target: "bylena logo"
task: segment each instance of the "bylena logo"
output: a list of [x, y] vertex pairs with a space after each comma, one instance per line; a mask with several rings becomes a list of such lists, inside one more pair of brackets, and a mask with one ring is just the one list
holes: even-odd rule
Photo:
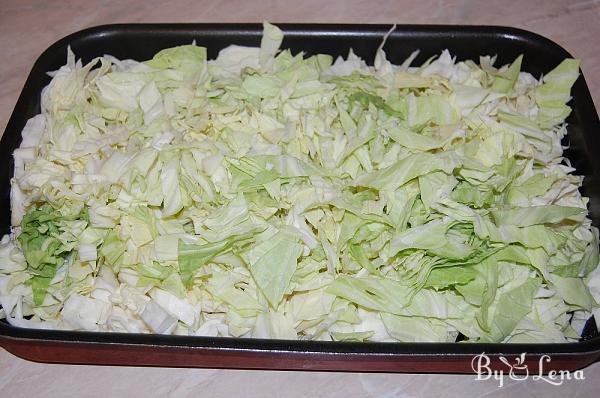
[[551, 370], [545, 373], [544, 369], [551, 361], [550, 355], [543, 355], [539, 358], [538, 365], [538, 374], [530, 374], [526, 360], [526, 353], [521, 353], [521, 355], [515, 358], [514, 363], [511, 363], [505, 356], [500, 356], [499, 360], [508, 367], [508, 374], [503, 370], [492, 370], [490, 366], [491, 362], [490, 358], [484, 352], [475, 356], [471, 362], [471, 366], [476, 375], [476, 380], [486, 380], [493, 379], [498, 381], [498, 387], [504, 387], [504, 378], [507, 377], [511, 380], [521, 381], [530, 378], [535, 381], [542, 381], [557, 386], [562, 385], [565, 380], [586, 380], [582, 370], [571, 372], [567, 370]]

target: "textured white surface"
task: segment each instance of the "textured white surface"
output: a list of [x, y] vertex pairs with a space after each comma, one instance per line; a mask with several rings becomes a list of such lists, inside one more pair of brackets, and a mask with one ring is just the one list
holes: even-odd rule
[[330, 372], [304, 372], [151, 368], [63, 365], [52, 365], [27, 362], [4, 351], [0, 351], [0, 396], [5, 397], [105, 397], [196, 397], [200, 396], [215, 397], [342, 397], [346, 398], [371, 397], [385, 398], [390, 397], [420, 397], [424, 396], [459, 397], [553, 397], [581, 398], [596, 396], [600, 385], [600, 363], [583, 370], [586, 381], [566, 381], [559, 387], [540, 380], [514, 381], [505, 378], [503, 387], [499, 388], [497, 380], [478, 381], [471, 375], [377, 374]]
[[[93, 1], [71, 0], [50, 2], [41, 0], [1, 0], [0, 12], [0, 132], [4, 129], [26, 77], [36, 58], [52, 43], [68, 34], [90, 26], [111, 23], [140, 22], [258, 22], [265, 20], [276, 22], [487, 24], [513, 26], [537, 32], [557, 42], [582, 61], [582, 69], [596, 103], [600, 104], [600, 56], [597, 39], [600, 34], [600, 4], [597, 0], [557, 1], [529, 0], [506, 1], [444, 0], [397, 1], [363, 0], [229, 1], [205, 1], [183, 0], [164, 2], [160, 0], [115, 0]], [[427, 396], [460, 397], [499, 396], [536, 397], [596, 397], [600, 388], [600, 363], [584, 369], [585, 381], [568, 381], [557, 387], [542, 381], [504, 381], [504, 387], [499, 388], [496, 380], [477, 381], [470, 375], [434, 375], [248, 371], [48, 365], [24, 361], [0, 349], [0, 397], [113, 397], [220, 396], [263, 397], [406, 397]]]

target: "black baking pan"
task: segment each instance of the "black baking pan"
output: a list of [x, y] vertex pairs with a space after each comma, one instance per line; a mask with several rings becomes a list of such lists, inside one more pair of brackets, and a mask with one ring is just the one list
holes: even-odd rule
[[[528, 373], [580, 369], [600, 359], [600, 336], [592, 319], [587, 324], [584, 336], [579, 342], [562, 344], [402, 343], [353, 343], [198, 337], [24, 329], [0, 321], [0, 345], [13, 354], [29, 360], [54, 363], [239, 368], [254, 369], [472, 373], [472, 359], [483, 352], [490, 358], [489, 368], [508, 371], [503, 362], [513, 363], [524, 352]], [[148, 59], [161, 49], [192, 42], [207, 47], [209, 58], [214, 58], [222, 48], [232, 44], [259, 46], [263, 26], [255, 24], [130, 24], [101, 26], [84, 30], [63, 38], [45, 51], [34, 64], [3, 135], [0, 148], [0, 229], [3, 234], [10, 231], [9, 182], [13, 172], [12, 151], [20, 145], [22, 129], [29, 118], [40, 112], [40, 92], [51, 81], [46, 72], [57, 69], [65, 63], [68, 44], [85, 63], [94, 57], [110, 54], [119, 58]], [[420, 49], [415, 65], [447, 49], [460, 60], [477, 59], [481, 55], [497, 55], [497, 65], [510, 63], [520, 54], [524, 55], [522, 69], [538, 77], [549, 71], [570, 54], [554, 42], [533, 33], [512, 28], [481, 26], [405, 26], [397, 27], [388, 39], [385, 49], [390, 62], [400, 63], [415, 50]], [[590, 197], [590, 211], [594, 226], [600, 225], [600, 151], [599, 118], [582, 75], [573, 88], [568, 133], [565, 139], [565, 155], [580, 175], [584, 175], [583, 194]], [[371, 62], [384, 34], [390, 29], [390, 25], [328, 25], [280, 24], [285, 36], [283, 47], [309, 55], [316, 53], [346, 56], [351, 47], [357, 55]]]

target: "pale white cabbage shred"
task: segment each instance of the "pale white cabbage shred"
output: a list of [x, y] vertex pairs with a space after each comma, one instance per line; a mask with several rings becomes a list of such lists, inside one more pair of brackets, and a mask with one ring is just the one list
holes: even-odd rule
[[223, 49], [215, 60], [207, 60], [206, 49], [192, 44], [163, 50], [146, 63], [104, 56], [84, 65], [71, 54], [42, 93], [42, 112], [27, 122], [21, 146], [14, 153], [15, 170], [12, 185], [12, 231], [0, 243], [0, 316], [13, 325], [36, 328], [258, 338], [372, 341], [568, 342], [578, 340], [586, 320], [596, 311], [600, 283], [591, 276], [598, 263], [598, 231], [587, 216], [587, 200], [578, 190], [583, 180], [562, 156], [571, 87], [579, 75], [579, 62], [569, 58], [539, 79], [521, 70], [522, 58], [497, 69], [494, 56], [459, 62], [447, 51], [419, 66], [411, 66], [416, 53], [401, 65], [391, 65], [380, 46], [372, 67], [351, 52], [345, 60], [321, 54], [308, 57], [280, 49], [283, 33], [266, 22], [260, 48], [233, 46]]

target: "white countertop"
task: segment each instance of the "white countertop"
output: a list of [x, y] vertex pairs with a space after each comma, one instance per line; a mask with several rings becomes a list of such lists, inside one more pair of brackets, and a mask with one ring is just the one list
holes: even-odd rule
[[[28, 73], [36, 58], [51, 44], [65, 35], [90, 26], [111, 23], [142, 22], [292, 22], [473, 24], [513, 26], [533, 31], [554, 40], [582, 61], [582, 69], [596, 103], [600, 105], [600, 54], [598, 43], [600, 35], [600, 3], [595, 0], [567, 1], [463, 1], [437, 0], [403, 1], [350, 0], [242, 1], [202, 1], [118, 0], [91, 1], [71, 0], [51, 2], [40, 0], [2, 0], [0, 9], [0, 132], [4, 129]], [[372, 374], [332, 372], [307, 372], [146, 368], [39, 364], [22, 360], [0, 349], [0, 396], [15, 397], [57, 396], [61, 397], [176, 396], [225, 396], [300, 397], [304, 396], [383, 397], [441, 396], [448, 397], [505, 396], [584, 397], [597, 396], [600, 388], [600, 362], [583, 370], [584, 380], [570, 380], [557, 387], [542, 380], [515, 381], [505, 378], [503, 387], [498, 387], [498, 380], [478, 381], [471, 375]]]
[[555, 386], [543, 380], [514, 381], [505, 376], [503, 387], [497, 380], [476, 381], [474, 375], [379, 374], [331, 372], [264, 371], [195, 369], [148, 368], [43, 364], [28, 362], [15, 357], [5, 351], [0, 350], [0, 397], [90, 397], [197, 397], [201, 396], [212, 397], [342, 397], [346, 398], [371, 397], [383, 398], [400, 397], [461, 397], [541, 397], [583, 398], [597, 396], [600, 385], [600, 362], [583, 370], [585, 380], [564, 381], [563, 385]]

